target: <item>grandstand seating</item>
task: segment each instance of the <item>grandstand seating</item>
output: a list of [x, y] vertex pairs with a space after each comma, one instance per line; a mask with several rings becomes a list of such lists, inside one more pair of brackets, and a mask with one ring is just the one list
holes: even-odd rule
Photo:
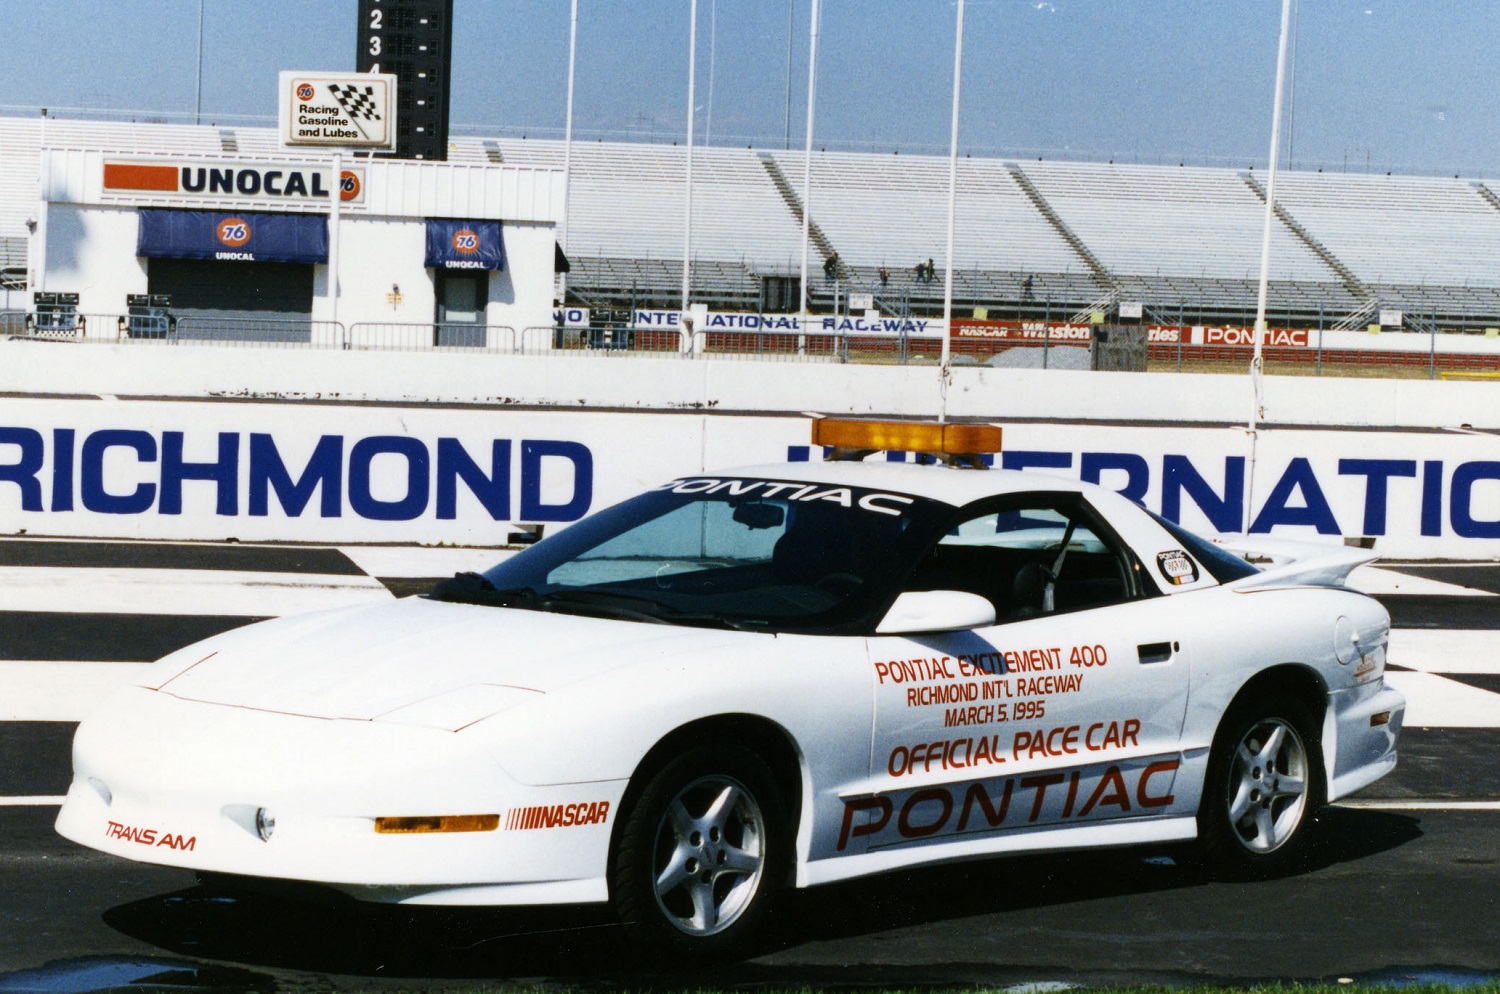
[[[959, 160], [953, 293], [960, 314], [979, 308], [1012, 315], [1057, 315], [1112, 296], [1143, 301], [1154, 320], [1249, 322], [1256, 302], [1264, 207], [1253, 176], [1233, 169], [964, 158]], [[801, 152], [699, 146], [693, 153], [692, 298], [726, 310], [759, 308], [765, 278], [796, 276], [802, 263], [802, 207], [809, 206], [815, 235], [809, 248], [810, 291], [815, 307], [831, 307], [834, 292], [867, 291], [888, 313], [932, 313], [942, 306], [949, 162], [941, 156], [815, 152], [810, 191], [803, 188], [805, 160]], [[1480, 327], [1500, 323], [1500, 196], [1470, 179], [1285, 172], [1279, 178], [1268, 300], [1274, 320], [1328, 324], [1373, 302], [1443, 326]], [[619, 306], [676, 306], [681, 295], [686, 149], [676, 145], [581, 141], [571, 151], [569, 218], [564, 236], [573, 268], [567, 291], [585, 303]], [[125, 154], [284, 156], [274, 129], [0, 117], [0, 268], [25, 266], [26, 220], [35, 215], [40, 147], [90, 148]], [[456, 137], [450, 142], [450, 161], [561, 169], [564, 143], [551, 139]], [[825, 254], [838, 251], [838, 283], [823, 276]], [[913, 266], [932, 257], [937, 279], [917, 280]]]
[[[813, 158], [811, 212], [847, 264], [911, 271], [917, 262], [945, 256], [949, 161], [940, 157], [818, 152]], [[1087, 267], [1030, 204], [999, 160], [964, 158], [958, 164], [959, 192], [957, 196], [954, 257], [957, 269], [1087, 275]], [[800, 199], [808, 200], [802, 185], [805, 165], [801, 154], [780, 152], [774, 154]]]
[[[1220, 169], [1053, 162], [1019, 164], [1036, 188], [1111, 271], [1134, 276], [1240, 280], [1258, 280], [1265, 207], [1233, 170]], [[1278, 281], [1337, 282], [1338, 277], [1285, 227], [1273, 228], [1271, 278]]]
[[1481, 195], [1471, 181], [1454, 178], [1304, 173], [1289, 173], [1278, 182], [1278, 201], [1348, 266], [1369, 283], [1381, 285], [1381, 300], [1416, 311], [1463, 312], [1470, 304], [1493, 315], [1500, 278], [1500, 209]]

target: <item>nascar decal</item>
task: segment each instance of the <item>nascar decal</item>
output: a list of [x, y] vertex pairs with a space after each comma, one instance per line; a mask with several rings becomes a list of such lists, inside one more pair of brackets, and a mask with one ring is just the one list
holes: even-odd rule
[[845, 851], [853, 840], [865, 837], [871, 849], [925, 839], [935, 840], [1011, 828], [1046, 826], [1157, 813], [1176, 801], [1171, 791], [1178, 759], [1142, 759], [1008, 777], [984, 779], [845, 799], [836, 850]]
[[196, 836], [187, 837], [158, 829], [133, 826], [109, 820], [104, 831], [107, 838], [131, 842], [150, 847], [163, 847], [180, 851], [194, 851], [196, 846]]
[[607, 823], [611, 802], [605, 801], [523, 807], [510, 809], [505, 819], [504, 828], [508, 830], [526, 830], [594, 825]]

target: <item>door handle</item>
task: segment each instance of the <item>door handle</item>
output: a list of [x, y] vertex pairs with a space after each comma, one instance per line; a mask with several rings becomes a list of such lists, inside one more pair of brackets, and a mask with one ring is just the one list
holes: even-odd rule
[[1178, 642], [1158, 642], [1138, 645], [1138, 656], [1141, 664], [1153, 664], [1169, 661], [1178, 649]]

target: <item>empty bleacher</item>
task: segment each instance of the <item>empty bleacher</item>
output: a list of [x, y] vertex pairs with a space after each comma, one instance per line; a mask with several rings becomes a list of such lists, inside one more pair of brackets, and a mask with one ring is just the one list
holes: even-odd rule
[[[941, 264], [947, 238], [948, 159], [940, 157], [821, 152], [813, 156], [811, 213], [847, 264], [911, 272], [916, 263], [932, 257]], [[959, 161], [954, 254], [956, 269], [1021, 273], [1087, 274], [1087, 268], [1056, 231], [1036, 212], [999, 160], [965, 158]], [[803, 156], [796, 153], [776, 152], [775, 157], [799, 197], [805, 202]]]
[[1303, 173], [1291, 173], [1279, 183], [1278, 202], [1376, 291], [1383, 303], [1417, 313], [1448, 314], [1481, 313], [1496, 314], [1500, 290], [1500, 209], [1469, 180], [1454, 178]]
[[[1233, 170], [1200, 168], [1054, 162], [1027, 162], [1019, 165], [1047, 201], [1111, 271], [1122, 275], [1210, 280], [1258, 280], [1265, 207]], [[1271, 279], [1278, 281], [1337, 282], [1339, 277], [1285, 227], [1273, 227]]]

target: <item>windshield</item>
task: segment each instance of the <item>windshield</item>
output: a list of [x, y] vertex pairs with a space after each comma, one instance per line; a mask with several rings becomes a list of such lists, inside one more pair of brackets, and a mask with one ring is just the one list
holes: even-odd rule
[[435, 591], [441, 598], [688, 624], [701, 624], [769, 631], [856, 630], [895, 596], [894, 586], [935, 524], [953, 509], [945, 504], [908, 495], [852, 487], [771, 480], [699, 477], [679, 480], [599, 513], [468, 580], [468, 590]]

